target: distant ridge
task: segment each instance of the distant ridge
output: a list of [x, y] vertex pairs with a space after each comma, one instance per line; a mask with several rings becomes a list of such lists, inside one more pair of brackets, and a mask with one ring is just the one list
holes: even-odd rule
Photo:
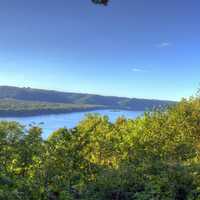
[[[19, 108], [19, 102], [20, 104], [20, 110], [23, 110], [24, 113], [27, 111], [27, 116], [30, 107], [34, 109], [36, 114], [43, 114], [44, 110], [44, 102], [47, 106], [49, 111], [44, 113], [52, 113], [57, 109], [56, 105], [59, 107], [60, 111], [56, 110], [56, 114], [57, 113], [62, 112], [66, 112], [69, 110], [70, 112], [77, 111], [75, 110], [81, 111], [84, 106], [84, 110], [93, 110], [97, 108], [112, 109], [122, 109], [127, 110], [142, 111], [151, 109], [155, 107], [164, 106], [170, 105], [176, 103], [173, 101], [169, 101], [149, 99], [142, 99], [121, 97], [86, 94], [66, 92], [62, 92], [51, 90], [38, 89], [28, 88], [22, 88], [10, 86], [0, 86], [0, 117], [4, 110], [9, 110], [9, 113], [12, 113], [12, 108]], [[12, 102], [13, 105], [9, 107]], [[36, 108], [40, 111], [39, 113]], [[5, 102], [7, 104], [5, 107]], [[23, 104], [25, 108], [23, 109]], [[76, 109], [73, 108], [76, 107]]]

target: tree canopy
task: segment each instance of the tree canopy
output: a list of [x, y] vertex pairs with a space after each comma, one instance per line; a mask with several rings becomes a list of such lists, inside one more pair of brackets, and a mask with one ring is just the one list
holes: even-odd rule
[[36, 125], [32, 126], [28, 129], [15, 122], [8, 122], [4, 121], [0, 122], [0, 199], [5, 200], [116, 200], [200, 200], [200, 99], [198, 98], [191, 98], [166, 109], [161, 109], [146, 113], [142, 116], [134, 120], [126, 119], [122, 117], [118, 118], [115, 123], [111, 123], [107, 116], [93, 115], [89, 115], [73, 129], [62, 128], [51, 134], [47, 140], [42, 139], [42, 129]]

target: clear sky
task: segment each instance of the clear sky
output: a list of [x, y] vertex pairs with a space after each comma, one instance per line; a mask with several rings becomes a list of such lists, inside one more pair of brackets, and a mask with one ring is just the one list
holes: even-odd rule
[[187, 97], [196, 93], [200, 80], [200, 0], [111, 0], [108, 7], [92, 5], [91, 0], [0, 0], [0, 85], [9, 85], [61, 90], [66, 91], [112, 95], [145, 98], [152, 98], [178, 100], [182, 97]]

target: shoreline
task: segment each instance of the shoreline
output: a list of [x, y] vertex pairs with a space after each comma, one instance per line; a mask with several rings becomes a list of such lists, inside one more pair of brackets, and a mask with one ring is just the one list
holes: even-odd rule
[[127, 111], [133, 111], [140, 112], [144, 112], [144, 110], [129, 109], [121, 108], [87, 108], [89, 109], [85, 109], [69, 110], [53, 110], [55, 111], [43, 110], [29, 111], [6, 111], [4, 114], [0, 109], [0, 118], [15, 118], [32, 117], [52, 115], [67, 114], [76, 113], [87, 112], [85, 113], [92, 111], [106, 110], [110, 110], [114, 112]]

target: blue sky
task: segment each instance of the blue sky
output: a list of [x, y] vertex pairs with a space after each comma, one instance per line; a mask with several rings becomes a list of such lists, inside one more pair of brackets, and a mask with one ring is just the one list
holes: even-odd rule
[[111, 0], [109, 7], [97, 6], [93, 5], [89, 0], [37, 0], [31, 1], [21, 0], [0, 1], [0, 85], [10, 85], [78, 92], [145, 98], [178, 100], [182, 97], [188, 97], [195, 94], [200, 82], [200, 27], [199, 23], [200, 15], [200, 0], [150, 0]]

